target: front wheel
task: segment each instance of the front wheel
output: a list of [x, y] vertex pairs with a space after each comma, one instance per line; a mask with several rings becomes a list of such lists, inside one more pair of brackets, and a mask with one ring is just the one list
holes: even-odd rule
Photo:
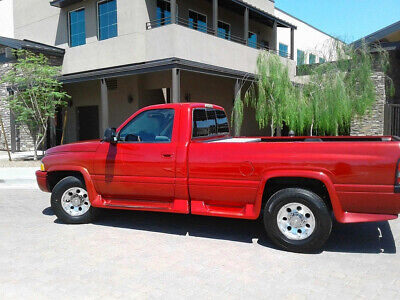
[[315, 252], [319, 250], [329, 237], [332, 227], [332, 221], [331, 216], [327, 207], [323, 200], [316, 194], [310, 191], [298, 188], [289, 188], [278, 191], [266, 203], [264, 211], [264, 224], [268, 235], [274, 243], [286, 250], [297, 252]]
[[51, 206], [58, 219], [65, 223], [72, 224], [76, 224], [89, 223], [93, 221], [97, 215], [98, 209], [92, 207], [85, 185], [81, 180], [73, 176], [69, 176], [57, 183], [52, 192], [51, 199]]

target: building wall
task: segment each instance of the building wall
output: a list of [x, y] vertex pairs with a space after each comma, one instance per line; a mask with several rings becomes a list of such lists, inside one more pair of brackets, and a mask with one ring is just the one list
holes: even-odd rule
[[0, 0], [0, 36], [13, 38], [14, 36], [14, 30], [13, 9], [13, 0]]
[[[171, 57], [179, 57], [179, 53], [185, 53], [185, 58], [191, 60], [214, 64], [215, 49], [224, 53], [224, 67], [245, 71], [249, 71], [249, 66], [239, 67], [244, 54], [256, 53], [253, 49], [233, 42], [220, 39], [230, 50], [215, 47], [216, 38], [200, 32], [189, 33], [184, 36], [176, 37], [179, 41], [179, 52], [173, 52], [165, 46], [159, 36], [153, 34], [151, 30], [146, 30], [146, 22], [156, 19], [156, 0], [137, 1], [117, 0], [118, 33], [117, 37], [101, 41], [97, 37], [97, 1], [89, 0], [61, 9], [50, 6], [48, 1], [36, 0], [15, 0], [15, 36], [19, 39], [29, 39], [66, 49], [63, 66], [63, 74], [67, 74], [109, 67], [142, 62], [150, 60], [165, 58], [164, 51], [169, 53]], [[68, 12], [82, 7], [85, 7], [86, 23], [86, 44], [75, 47], [69, 47], [68, 20]], [[187, 20], [189, 8], [208, 15], [208, 26], [212, 27], [212, 6], [210, 1], [178, 1], [179, 16]], [[243, 38], [243, 32], [244, 20], [242, 15], [234, 13], [226, 9], [220, 8], [219, 19], [231, 24], [232, 35]], [[259, 40], [270, 42], [272, 38], [272, 28], [250, 20], [249, 30], [258, 34]], [[255, 0], [247, 2], [263, 7], [269, 12], [273, 7], [273, 2], [266, 0]], [[165, 39], [172, 39], [175, 30], [170, 28], [176, 25], [165, 26]], [[153, 47], [157, 47], [158, 52], [147, 53]], [[239, 55], [231, 51], [240, 48]], [[194, 51], [192, 49], [201, 49], [201, 53]], [[219, 52], [216, 56], [220, 56]]]
[[[297, 63], [297, 49], [305, 51], [306, 55], [305, 62], [309, 63], [309, 54], [313, 54], [317, 56], [317, 63], [321, 57], [329, 61], [335, 60], [335, 56], [332, 52], [333, 46], [337, 40], [329, 35], [296, 18], [277, 8], [275, 8], [275, 16], [284, 20], [298, 27], [295, 31], [294, 46], [294, 58]], [[288, 50], [290, 53], [290, 29], [282, 28], [278, 27], [278, 48], [280, 42], [288, 46]]]

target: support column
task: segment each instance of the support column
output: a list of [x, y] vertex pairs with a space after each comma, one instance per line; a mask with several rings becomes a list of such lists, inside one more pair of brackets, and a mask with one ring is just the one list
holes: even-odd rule
[[177, 103], [181, 102], [180, 89], [180, 69], [177, 68], [173, 68], [172, 71], [172, 86], [171, 90], [172, 98], [171, 96], [172, 103]]
[[213, 25], [214, 35], [218, 36], [218, 0], [213, 0]]
[[273, 35], [271, 45], [271, 50], [275, 52], [276, 54], [278, 49], [277, 44], [277, 23], [278, 22], [274, 21], [273, 28]]
[[170, 0], [171, 16], [171, 23], [174, 24], [176, 23], [177, 17], [176, 13], [177, 11], [177, 7], [176, 0]]
[[244, 35], [243, 37], [246, 45], [248, 45], [248, 40], [249, 24], [249, 10], [246, 6], [244, 13]]
[[101, 130], [100, 135], [102, 136], [106, 128], [107, 129], [109, 125], [109, 117], [108, 98], [108, 90], [105, 78], [100, 80], [101, 86]]
[[291, 28], [291, 38], [290, 59], [293, 60], [294, 60], [294, 53], [295, 49], [294, 40], [294, 28]]
[[[233, 104], [235, 104], [236, 99], [241, 96], [241, 86], [239, 80], [240, 79], [237, 79], [234, 86], [234, 95]], [[235, 113], [234, 116], [234, 129], [233, 127], [234, 133], [233, 131], [234, 136], [240, 136], [240, 129], [241, 129], [236, 123], [236, 121], [237, 117]]]

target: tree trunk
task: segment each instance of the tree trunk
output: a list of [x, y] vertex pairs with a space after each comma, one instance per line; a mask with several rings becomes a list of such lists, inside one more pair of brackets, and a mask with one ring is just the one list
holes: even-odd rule
[[311, 125], [310, 132], [310, 136], [313, 136], [313, 124], [314, 126], [313, 122]]
[[13, 161], [12, 160], [8, 144], [7, 137], [5, 131], [4, 126], [1, 115], [0, 118], [0, 124], [2, 133], [4, 137], [5, 144], [9, 159], [9, 161]]

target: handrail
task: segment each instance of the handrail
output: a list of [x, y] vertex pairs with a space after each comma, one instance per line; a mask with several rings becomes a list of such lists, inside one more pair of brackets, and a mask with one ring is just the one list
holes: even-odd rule
[[[264, 50], [274, 53], [287, 58], [289, 57], [288, 53], [283, 53], [278, 50], [274, 50], [270, 48], [264, 44], [259, 42], [255, 43], [247, 41], [244, 38], [233, 35], [231, 33], [225, 34], [221, 32], [221, 34], [218, 33], [216, 36], [220, 38], [224, 39], [244, 45], [246, 45], [252, 48]], [[215, 35], [215, 31], [214, 29], [205, 25], [197, 23], [192, 22], [186, 18], [176, 17], [176, 24], [196, 30], [205, 33], [212, 35]], [[152, 29], [171, 24], [171, 17], [163, 18], [146, 22], [146, 30]]]

